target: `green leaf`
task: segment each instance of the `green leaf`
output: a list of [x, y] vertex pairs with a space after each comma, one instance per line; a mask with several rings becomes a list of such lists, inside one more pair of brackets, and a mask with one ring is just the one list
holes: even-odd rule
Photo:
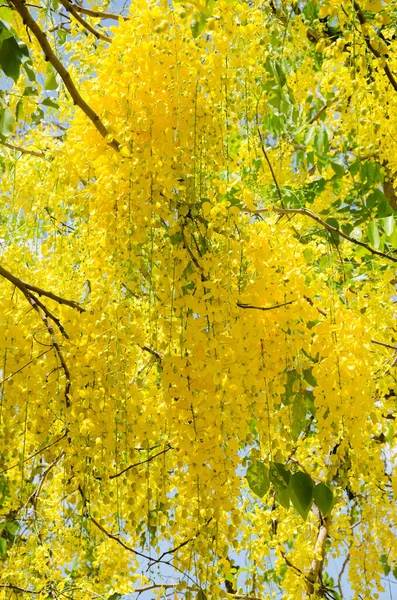
[[12, 522], [7, 522], [6, 527], [6, 529], [11, 536], [15, 536], [19, 528], [19, 524], [18, 521], [10, 521]]
[[67, 32], [61, 29], [58, 29], [57, 32], [58, 41], [60, 45], [62, 45], [66, 42]]
[[287, 471], [282, 463], [274, 463], [272, 462], [270, 466], [269, 477], [270, 475], [270, 480], [273, 484], [275, 488], [277, 501], [288, 511], [290, 500], [288, 486], [291, 476], [289, 471]]
[[46, 77], [44, 85], [45, 89], [50, 91], [55, 90], [59, 87], [58, 86], [56, 79], [54, 70], [51, 64], [52, 63], [47, 62], [46, 71]]
[[369, 239], [372, 245], [375, 249], [379, 249], [380, 245], [380, 237], [376, 221], [372, 220], [368, 225], [368, 233]]
[[391, 570], [391, 568], [389, 564], [388, 563], [388, 557], [386, 554], [382, 554], [380, 557], [380, 562], [385, 575], [386, 576], [388, 576]]
[[270, 482], [267, 468], [265, 466], [262, 462], [258, 461], [250, 465], [247, 470], [246, 477], [248, 483], [250, 488], [258, 497], [262, 498], [266, 493], [269, 488]]
[[16, 106], [15, 111], [15, 115], [16, 121], [19, 121], [23, 113], [23, 102], [21, 98], [17, 103]]
[[316, 151], [319, 156], [324, 157], [326, 156], [329, 148], [328, 134], [325, 128], [322, 127], [317, 131], [314, 142], [314, 146]]
[[270, 466], [270, 473], [269, 471], [270, 480], [275, 486], [283, 488], [287, 487], [290, 481], [291, 476], [289, 471], [285, 469], [284, 464], [276, 462], [272, 462]]
[[120, 600], [118, 599], [122, 598], [122, 594], [115, 592], [109, 596], [107, 600]]
[[5, 538], [0, 537], [0, 557], [5, 557], [7, 552], [7, 542]]
[[313, 497], [316, 504], [320, 510], [323, 515], [326, 516], [330, 514], [332, 510], [334, 503], [334, 499], [332, 490], [324, 483], [320, 483], [315, 486], [313, 493]]
[[37, 110], [33, 113], [31, 115], [32, 122], [37, 125], [40, 123], [44, 116], [44, 113], [42, 109], [41, 108], [37, 108]]
[[303, 430], [304, 430], [306, 422], [306, 405], [304, 399], [303, 394], [296, 394], [294, 398], [292, 409], [292, 415], [291, 434], [294, 440], [296, 441]]
[[289, 509], [290, 503], [290, 497], [288, 489], [288, 487], [284, 488], [276, 488], [276, 498], [277, 502], [287, 510]]
[[307, 145], [311, 142], [314, 136], [316, 131], [316, 127], [313, 125], [307, 128], [304, 139], [304, 144]]
[[193, 37], [196, 38], [202, 33], [205, 27], [207, 19], [207, 17], [204, 13], [200, 13], [200, 15], [198, 19], [194, 19], [191, 23], [191, 29]]
[[29, 97], [38, 95], [38, 89], [31, 86], [26, 86], [23, 93], [23, 96], [27, 96]]
[[207, 600], [207, 596], [204, 592], [204, 591], [200, 589], [197, 594], [196, 599], [197, 600]]
[[1, 6], [0, 9], [0, 19], [9, 23], [11, 23], [13, 18], [13, 11], [10, 9], [4, 6]]
[[0, 66], [6, 76], [11, 77], [15, 82], [18, 79], [21, 66], [29, 55], [27, 47], [14, 36], [11, 36], [4, 40], [0, 47]]
[[384, 218], [383, 221], [383, 228], [387, 236], [391, 236], [393, 232], [395, 227], [395, 222], [394, 217], [395, 216], [391, 215], [389, 216]]
[[8, 25], [2, 21], [0, 21], [0, 43], [5, 40], [9, 38], [14, 37], [14, 34], [9, 25]]
[[342, 178], [345, 172], [345, 167], [336, 160], [331, 158], [329, 162], [331, 166], [335, 173], [336, 177], [341, 178]]
[[[326, 223], [330, 225], [332, 227], [339, 230], [340, 229], [339, 224], [339, 223], [336, 218], [330, 217], [326, 219]], [[330, 231], [330, 235], [332, 236], [332, 240], [337, 247], [340, 243], [340, 238], [337, 233]]]
[[26, 61], [23, 66], [27, 74], [29, 79], [31, 82], [35, 82], [36, 80], [36, 76], [34, 70], [33, 70], [31, 61]]
[[291, 501], [293, 505], [305, 521], [312, 505], [314, 484], [310, 476], [305, 473], [299, 471], [292, 475], [289, 486], [289, 492]]
[[12, 113], [8, 108], [3, 108], [5, 109], [0, 110], [0, 137], [4, 139], [8, 137], [13, 131], [14, 125], [14, 117]]
[[317, 386], [317, 380], [314, 376], [312, 372], [312, 368], [306, 368], [308, 369], [304, 369], [303, 372], [304, 378], [307, 383], [314, 388], [315, 387]]
[[42, 102], [42, 105], [53, 108], [58, 109], [59, 107], [58, 103], [56, 102], [51, 98], [46, 97]]

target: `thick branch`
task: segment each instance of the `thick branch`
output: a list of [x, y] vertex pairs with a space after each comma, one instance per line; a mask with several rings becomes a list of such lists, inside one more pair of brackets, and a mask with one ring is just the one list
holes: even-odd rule
[[315, 585], [319, 580], [321, 584], [321, 576], [325, 555], [329, 529], [329, 518], [325, 517], [320, 525], [318, 534], [314, 550], [314, 557], [311, 564], [310, 569], [307, 575], [307, 588], [310, 595], [314, 593], [315, 589]]
[[10, 272], [0, 265], [0, 275], [9, 281], [19, 289], [25, 294], [26, 290], [33, 292], [39, 296], [44, 296], [49, 298], [55, 301], [59, 304], [68, 306], [77, 310], [81, 313], [85, 312], [85, 309], [78, 303], [74, 301], [66, 299], [58, 295], [34, 285], [28, 283], [22, 280]]
[[[68, 71], [57, 57], [50, 45], [45, 34], [31, 15], [24, 1], [22, 0], [10, 0], [11, 4], [22, 18], [24, 24], [32, 31], [43, 51], [46, 59], [49, 61], [60, 76], [74, 102], [86, 115], [93, 124], [104, 140], [110, 133], [99, 117], [95, 112], [82, 97], [76, 87]], [[117, 151], [120, 151], [120, 143], [114, 139], [107, 144]]]
[[99, 32], [93, 27], [84, 19], [81, 16], [76, 10], [75, 6], [68, 0], [60, 0], [62, 5], [66, 8], [75, 19], [77, 21], [88, 31], [98, 39], [100, 39], [108, 43], [112, 41], [108, 36]]

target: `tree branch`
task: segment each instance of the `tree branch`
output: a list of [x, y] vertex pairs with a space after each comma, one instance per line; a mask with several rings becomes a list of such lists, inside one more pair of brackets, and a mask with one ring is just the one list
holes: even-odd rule
[[49, 298], [53, 300], [59, 304], [68, 306], [79, 311], [81, 313], [85, 312], [85, 310], [78, 302], [66, 299], [58, 295], [34, 285], [28, 283], [22, 280], [16, 276], [0, 265], [0, 275], [9, 281], [19, 289], [25, 294], [25, 291], [30, 291], [35, 293], [39, 296], [44, 296]]
[[112, 41], [110, 37], [106, 35], [99, 32], [93, 27], [84, 19], [78, 13], [74, 5], [68, 0], [60, 0], [61, 4], [66, 8], [75, 19], [77, 21], [88, 31], [98, 39], [102, 40], [109, 43]]
[[[353, 238], [321, 219], [317, 214], [306, 208], [292, 209], [273, 207], [272, 209], [274, 213], [285, 215], [298, 215], [307, 216], [323, 226], [327, 230], [352, 243], [364, 248], [372, 254], [385, 258], [393, 262], [397, 262], [397, 258], [395, 258], [382, 252], [376, 250], [367, 244]], [[269, 211], [266, 209], [260, 209], [256, 211], [249, 211], [258, 214]]]
[[42, 593], [43, 590], [37, 591], [30, 590], [23, 588], [20, 587], [13, 584], [1, 584], [0, 582], [0, 588], [6, 589], [10, 589], [18, 592], [32, 594], [38, 594]]
[[35, 490], [28, 499], [25, 505], [26, 507], [30, 502], [33, 507], [33, 513], [37, 519], [37, 505], [38, 499], [48, 473], [52, 470], [65, 454], [65, 451], [62, 451], [50, 464], [41, 475], [40, 481]]
[[116, 14], [97, 11], [83, 7], [73, 3], [69, 3], [73, 5], [74, 10], [91, 17], [102, 19], [116, 20], [117, 22], [121, 18], [125, 20], [129, 20], [129, 17], [121, 15], [116, 15]]
[[4, 277], [19, 289], [33, 308], [38, 314], [43, 322], [51, 340], [51, 345], [59, 359], [66, 380], [65, 387], [65, 396], [66, 406], [70, 407], [70, 397], [71, 379], [69, 370], [61, 349], [55, 335], [51, 322], [55, 323], [63, 336], [69, 338], [60, 321], [32, 292], [46, 296], [62, 304], [66, 304], [82, 312], [84, 311], [80, 305], [73, 301], [66, 300], [56, 295], [35, 286], [26, 283], [11, 273], [3, 267], [0, 266], [0, 275]]
[[[31, 31], [36, 38], [44, 53], [46, 60], [49, 61], [60, 76], [74, 102], [86, 115], [103, 138], [105, 139], [110, 133], [97, 114], [87, 103], [82, 97], [76, 87], [68, 71], [57, 57], [50, 45], [45, 34], [31, 15], [24, 1], [25, 0], [10, 0], [10, 3], [22, 18], [23, 22]], [[120, 144], [115, 138], [110, 142], [106, 142], [115, 150], [120, 152]]]
[[173, 448], [169, 446], [164, 449], [156, 454], [144, 460], [137, 463], [131, 465], [127, 467], [118, 473], [117, 473], [113, 475], [109, 476], [109, 479], [113, 479], [118, 477], [129, 471], [131, 469], [146, 463], [150, 462], [160, 455], [164, 454]]
[[151, 354], [155, 357], [157, 361], [161, 363], [163, 358], [161, 354], [152, 348], [145, 345], [146, 346], [139, 346], [141, 349]]
[[321, 585], [321, 576], [325, 555], [329, 529], [330, 521], [329, 517], [324, 517], [321, 521], [317, 538], [314, 550], [314, 556], [308, 573], [306, 578], [307, 582], [307, 589], [310, 596], [315, 592], [315, 585], [320, 580]]
[[[372, 44], [369, 36], [362, 31], [364, 39], [368, 48], [376, 58], [385, 58]], [[362, 28], [367, 22], [364, 15], [358, 2], [354, 1], [353, 4], [355, 10], [357, 14], [358, 19]], [[384, 67], [383, 67], [386, 75], [395, 91], [397, 91], [397, 82], [395, 78], [390, 69], [389, 65], [386, 63]]]
[[[199, 537], [202, 531], [200, 530], [198, 531], [197, 531], [195, 535], [185, 540], [175, 547], [170, 550], [163, 552], [158, 559], [151, 559], [151, 562], [152, 561], [150, 566], [159, 562], [162, 562], [162, 559], [168, 554], [173, 554], [194, 540]], [[212, 521], [212, 517], [211, 517], [206, 521], [205, 525], [207, 525]]]
[[240, 308], [247, 309], [254, 309], [264, 311], [268, 311], [282, 307], [292, 304], [294, 302], [293, 300], [281, 304], [277, 304], [272, 306], [267, 307], [263, 307], [252, 305], [237, 302], [237, 306]]
[[258, 134], [260, 139], [262, 152], [270, 170], [274, 183], [276, 187], [277, 191], [280, 201], [281, 206], [284, 208], [284, 204], [282, 194], [276, 176], [269, 158], [268, 157], [264, 144], [264, 141], [260, 130], [258, 126]]
[[397, 350], [397, 346], [395, 346], [382, 342], [372, 339], [371, 338], [371, 343], [385, 347], [391, 349], [395, 351]]
[[342, 581], [342, 577], [350, 559], [350, 553], [348, 553], [345, 558], [344, 563], [343, 561], [342, 567], [338, 575], [338, 587], [340, 596], [343, 598]]
[[45, 158], [45, 153], [31, 150], [27, 149], [29, 148], [24, 148], [7, 142], [1, 141], [0, 143], [9, 149], [17, 151], [23, 154], [25, 154], [41, 158]]
[[9, 467], [1, 471], [0, 470], [0, 474], [2, 474], [27, 462], [49, 448], [55, 445], [59, 442], [66, 438], [68, 434], [66, 431], [60, 438], [58, 438], [44, 447], [40, 449], [31, 455], [26, 458], [21, 462], [15, 463]]

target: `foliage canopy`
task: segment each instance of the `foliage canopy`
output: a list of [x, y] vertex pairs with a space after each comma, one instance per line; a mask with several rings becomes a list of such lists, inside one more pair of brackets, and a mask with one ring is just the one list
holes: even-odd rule
[[[2, 179], [0, 286], [0, 549], [2, 598], [109, 599], [150, 591], [151, 597], [268, 599], [279, 592], [287, 599], [342, 597], [347, 575], [353, 598], [372, 599], [397, 572], [397, 490], [395, 428], [395, 301], [397, 132], [396, 5], [377, 0], [362, 3], [216, 0], [167, 3], [134, 0], [120, 17], [106, 1], [89, 7], [69, 0], [44, 0], [41, 6], [11, 0], [0, 8], [0, 66], [2, 73], [0, 128]], [[342, 556], [339, 581], [326, 574], [329, 559]]]

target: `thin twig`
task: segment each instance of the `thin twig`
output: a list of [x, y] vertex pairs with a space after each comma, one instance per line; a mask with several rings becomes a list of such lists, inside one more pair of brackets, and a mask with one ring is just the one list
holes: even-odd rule
[[40, 358], [47, 353], [48, 353], [48, 350], [46, 350], [33, 358], [20, 368], [12, 373], [8, 376], [2, 380], [0, 381], [0, 385], [2, 385], [7, 381], [19, 373], [36, 360]]
[[397, 346], [395, 346], [382, 342], [372, 339], [371, 338], [371, 343], [385, 347], [396, 351], [397, 350]]
[[268, 156], [264, 145], [264, 141], [260, 130], [258, 126], [258, 134], [260, 139], [261, 145], [261, 149], [269, 168], [275, 185], [277, 190], [280, 201], [281, 206], [284, 208], [284, 206], [283, 197], [276, 177], [271, 163]]
[[313, 115], [305, 125], [304, 127], [308, 126], [312, 124], [318, 120], [325, 111], [330, 105], [332, 103], [325, 103], [318, 111], [318, 112]]
[[344, 561], [342, 565], [341, 571], [339, 572], [338, 579], [338, 587], [341, 598], [343, 598], [342, 587], [342, 577], [345, 570], [350, 559], [350, 554], [349, 552], [346, 556]]
[[42, 159], [46, 158], [46, 157], [45, 153], [32, 150], [12, 144], [8, 142], [0, 141], [1, 144], [10, 149], [13, 150], [17, 151], [23, 154], [30, 155], [36, 157], [42, 158]]
[[[85, 496], [83, 489], [79, 485], [78, 490], [83, 500], [84, 512], [85, 516], [90, 519], [97, 528], [108, 538], [113, 540], [122, 546], [123, 548], [137, 556], [139, 556], [149, 561], [149, 569], [152, 565], [150, 564], [153, 560], [153, 557], [151, 557], [139, 552], [125, 544], [119, 537], [114, 535], [109, 532], [99, 523], [91, 516], [88, 510], [88, 502]], [[169, 561], [160, 559], [155, 563], [160, 563], [168, 566], [178, 572], [182, 574], [194, 584], [196, 588], [202, 590], [202, 588], [193, 578], [178, 567]]]
[[43, 323], [51, 339], [51, 345], [59, 359], [65, 376], [65, 400], [67, 408], [71, 406], [70, 396], [71, 380], [70, 373], [60, 346], [57, 340], [52, 326], [51, 321], [55, 323], [63, 336], [69, 338], [60, 321], [32, 292], [33, 289], [37, 293], [53, 299], [62, 304], [66, 304], [82, 312], [84, 309], [78, 304], [72, 301], [69, 301], [62, 298], [35, 286], [26, 283], [11, 273], [7, 270], [0, 266], [0, 275], [4, 277], [19, 289], [32, 307], [37, 312]]
[[65, 451], [62, 451], [50, 464], [41, 475], [40, 481], [35, 490], [28, 499], [24, 506], [26, 506], [30, 503], [32, 504], [35, 517], [37, 517], [37, 505], [38, 499], [48, 473], [52, 470], [65, 454]]
[[85, 8], [76, 4], [73, 4], [73, 8], [77, 11], [88, 16], [94, 17], [94, 18], [114, 20], [119, 21], [120, 17], [124, 20], [129, 20], [129, 17], [124, 16], [115, 14], [92, 10], [92, 9]]
[[302, 571], [291, 562], [286, 555], [285, 552], [281, 551], [281, 555], [283, 558], [286, 564], [300, 575], [302, 576], [303, 575]]
[[61, 437], [57, 439], [45, 446], [26, 458], [22, 461], [14, 464], [1, 471], [0, 470], [0, 474], [2, 474], [27, 462], [51, 447], [55, 445], [67, 437], [68, 433], [69, 432], [65, 432]]
[[[313, 301], [310, 297], [304, 296], [302, 297], [313, 307], [314, 307], [314, 303]], [[328, 316], [326, 312], [322, 309], [318, 307], [315, 307], [318, 312], [322, 315], [326, 317]]]
[[[362, 31], [363, 35], [365, 41], [368, 48], [376, 58], [383, 58], [386, 60], [384, 56], [375, 48], [371, 42], [370, 37]], [[397, 91], [397, 82], [389, 67], [388, 63], [386, 62], [383, 68], [388, 79], [395, 91]], [[367, 22], [359, 4], [355, 1], [352, 3], [357, 14], [358, 19], [362, 28]]]
[[0, 588], [6, 589], [10, 589], [18, 592], [32, 594], [38, 594], [42, 593], [43, 590], [37, 591], [30, 590], [23, 588], [20, 587], [13, 584], [1, 584], [0, 582]]
[[[23, 0], [10, 0], [10, 3], [22, 18], [23, 22], [30, 30], [36, 38], [44, 53], [46, 60], [48, 60], [60, 76], [74, 102], [86, 115], [103, 138], [105, 139], [111, 134], [98, 115], [87, 103], [82, 97], [76, 87], [68, 71], [57, 57], [47, 39], [46, 35], [33, 18]], [[106, 143], [115, 150], [120, 152], [120, 144], [115, 138]]]
[[115, 541], [123, 547], [123, 548], [137, 556], [138, 556], [147, 560], [151, 560], [149, 556], [143, 554], [124, 543], [119, 537], [114, 535], [109, 532], [93, 517], [88, 512], [87, 516], [96, 527], [110, 539]]
[[109, 476], [109, 479], [113, 479], [119, 477], [133, 468], [147, 463], [150, 462], [159, 456], [164, 454], [173, 448], [171, 446], [167, 446], [166, 448], [154, 455], [142, 461], [140, 461], [134, 464], [130, 465], [118, 473], [117, 473], [113, 475]]
[[293, 300], [281, 304], [277, 304], [272, 306], [266, 307], [251, 305], [238, 302], [237, 301], [237, 305], [239, 308], [248, 309], [254, 309], [264, 311], [268, 311], [282, 307], [292, 304], [295, 301]]
[[146, 346], [140, 346], [141, 349], [153, 355], [156, 359], [158, 361], [161, 363], [163, 358], [161, 354], [152, 348], [145, 345]]
[[[306, 208], [292, 209], [273, 207], [273, 212], [284, 215], [298, 215], [307, 216], [323, 226], [327, 230], [352, 243], [364, 248], [372, 254], [385, 258], [393, 262], [397, 262], [397, 258], [395, 258], [382, 252], [376, 250], [367, 244], [353, 238], [343, 232], [320, 218], [317, 214]], [[260, 210], [250, 212], [256, 213], [267, 212], [267, 209], [258, 209]]]
[[[175, 547], [170, 550], [163, 552], [158, 559], [151, 559], [151, 566], [156, 563], [161, 562], [164, 557], [165, 556], [169, 554], [173, 554], [200, 536], [203, 530], [199, 530], [195, 535], [190, 538], [185, 540]], [[211, 517], [206, 521], [205, 525], [207, 525], [212, 521], [212, 517]]]

